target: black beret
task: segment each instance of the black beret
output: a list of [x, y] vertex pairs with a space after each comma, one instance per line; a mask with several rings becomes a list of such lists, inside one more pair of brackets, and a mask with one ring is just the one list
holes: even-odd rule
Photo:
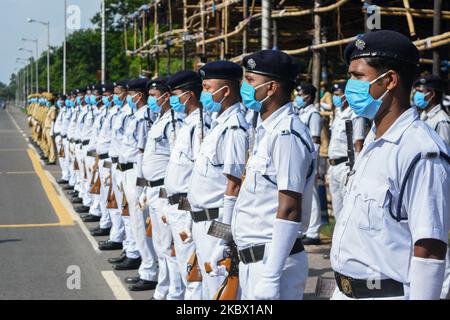
[[235, 80], [241, 80], [243, 74], [242, 67], [235, 63], [230, 61], [216, 61], [212, 62], [209, 62], [199, 69], [199, 74], [202, 79], [214, 79]]
[[338, 90], [340, 90], [344, 92], [345, 91], [346, 81], [341, 81], [343, 82], [340, 82], [333, 84], [332, 88], [332, 92], [334, 92]]
[[92, 85], [91, 88], [92, 91], [98, 91], [100, 93], [104, 91], [102, 91], [103, 89], [103, 85], [101, 84], [95, 84], [97, 85]]
[[167, 85], [168, 77], [159, 77], [148, 81], [147, 84], [146, 90], [148, 91], [151, 89], [156, 89], [164, 91], [169, 91], [169, 87]]
[[64, 94], [58, 94], [58, 99], [61, 100], [66, 100], [67, 98], [68, 97]]
[[134, 79], [127, 82], [127, 89], [130, 91], [144, 91], [146, 88], [147, 83], [148, 79], [144, 78], [136, 78], [138, 79]]
[[398, 32], [390, 30], [377, 30], [358, 35], [356, 40], [348, 44], [344, 53], [344, 57], [348, 65], [353, 60], [358, 58], [371, 57], [389, 58], [407, 63], [409, 63], [418, 67], [419, 57], [419, 51], [415, 45], [404, 35]]
[[296, 88], [297, 91], [304, 91], [302, 92], [308, 95], [315, 94], [316, 94], [317, 90], [312, 84], [305, 82], [301, 82]]
[[198, 73], [193, 71], [183, 70], [185, 71], [180, 71], [176, 73], [168, 79], [167, 83], [166, 83], [168, 87], [172, 90], [180, 89], [191, 86], [200, 86], [202, 85], [202, 81]]
[[113, 86], [115, 87], [119, 87], [126, 88], [127, 86], [127, 82], [129, 81], [125, 80], [120, 80], [113, 82]]
[[243, 57], [243, 64], [247, 72], [255, 73], [269, 76], [284, 80], [287, 80], [295, 82], [295, 80], [300, 71], [299, 64], [289, 55], [281, 51], [275, 50], [263, 50]]
[[109, 83], [107, 84], [103, 84], [101, 88], [101, 92], [103, 93], [107, 92], [111, 92], [112, 93], [114, 89], [114, 85]]
[[414, 87], [423, 86], [426, 88], [431, 89], [438, 91], [442, 91], [442, 87], [443, 87], [441, 78], [439, 76], [431, 75], [430, 76], [426, 76], [420, 77], [415, 81], [414, 86]]
[[86, 93], [86, 89], [84, 88], [81, 88], [73, 90], [76, 91], [73, 93], [78, 94], [84, 94]]

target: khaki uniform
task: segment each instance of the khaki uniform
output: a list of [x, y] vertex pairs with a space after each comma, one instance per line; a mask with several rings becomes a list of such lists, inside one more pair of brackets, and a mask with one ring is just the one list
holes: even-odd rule
[[47, 157], [49, 162], [55, 162], [56, 160], [56, 147], [54, 139], [52, 135], [52, 130], [53, 124], [56, 118], [57, 113], [55, 105], [50, 107], [47, 107], [45, 120], [44, 121], [44, 132], [45, 144], [46, 150], [44, 151]]

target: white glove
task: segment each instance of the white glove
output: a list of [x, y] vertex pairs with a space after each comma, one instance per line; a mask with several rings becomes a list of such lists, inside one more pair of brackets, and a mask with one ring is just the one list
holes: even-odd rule
[[103, 185], [107, 187], [109, 187], [110, 186], [112, 182], [111, 175], [108, 173], [104, 175]]
[[411, 261], [410, 274], [410, 300], [439, 300], [441, 294], [445, 270], [445, 260], [429, 259], [422, 258], [413, 256]]
[[137, 208], [137, 209], [144, 210], [148, 207], [148, 205], [146, 193], [146, 187], [144, 187], [142, 192], [138, 199]]
[[233, 213], [234, 208], [237, 198], [238, 197], [234, 196], [225, 195], [224, 197], [223, 214], [222, 218], [222, 222], [226, 224], [231, 224]]
[[296, 222], [277, 218], [274, 223], [272, 240], [270, 252], [264, 267], [260, 281], [256, 284], [253, 295], [255, 300], [276, 300], [280, 299], [280, 281], [283, 269], [287, 259], [297, 238], [300, 224]]
[[225, 253], [228, 249], [229, 248], [224, 240], [221, 240], [218, 245], [215, 249], [210, 258], [209, 261], [206, 261], [210, 264], [212, 271], [208, 274], [211, 276], [223, 276], [227, 277], [228, 273], [225, 266], [218, 265], [217, 263], [225, 258]]

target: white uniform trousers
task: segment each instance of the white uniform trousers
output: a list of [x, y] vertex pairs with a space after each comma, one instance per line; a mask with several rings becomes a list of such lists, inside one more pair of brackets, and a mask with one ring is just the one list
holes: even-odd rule
[[152, 226], [152, 241], [158, 260], [159, 271], [158, 276], [158, 283], [153, 297], [158, 300], [182, 300], [184, 293], [183, 286], [177, 263], [176, 257], [171, 255], [172, 251], [172, 243], [173, 241], [169, 226], [162, 221], [163, 212], [162, 210], [165, 206], [167, 202], [167, 199], [159, 199], [159, 187], [152, 188], [148, 187], [146, 190], [146, 195], [149, 206], [149, 210]]
[[64, 151], [66, 152], [66, 149], [68, 153], [68, 149], [65, 148], [65, 144], [64, 140], [66, 140], [61, 137], [61, 135], [57, 135], [55, 138], [55, 145], [56, 143], [58, 162], [61, 169], [61, 179], [68, 181], [69, 179], [69, 175], [67, 167], [65, 161], [65, 157], [60, 157], [59, 155], [62, 147], [64, 147]]
[[83, 200], [83, 204], [90, 207], [89, 215], [90, 214], [97, 216], [101, 216], [99, 196], [90, 193], [89, 191], [91, 188], [91, 184], [93, 173], [92, 169], [97, 158], [85, 155], [86, 152], [85, 148], [83, 151], [84, 156], [84, 165], [83, 170], [86, 170], [86, 178], [83, 177], [83, 181], [85, 193]]
[[320, 200], [318, 190], [317, 178], [314, 186], [313, 191], [312, 204], [310, 220], [309, 226], [306, 235], [308, 238], [319, 239], [319, 231], [321, 224], [321, 213]]
[[[118, 208], [115, 212], [119, 214], [123, 225], [124, 234], [123, 247], [125, 251], [128, 258], [133, 259], [139, 258], [140, 256], [133, 233], [132, 233], [130, 224], [129, 220], [129, 216], [122, 216], [122, 204], [123, 192], [121, 191], [123, 186], [122, 178], [123, 174], [120, 170], [117, 169], [117, 164], [114, 164], [112, 168], [113, 178], [113, 188]], [[120, 232], [121, 227], [119, 224], [118, 228], [118, 232]], [[117, 237], [121, 237], [118, 234]]]
[[[193, 222], [192, 231], [192, 236], [196, 246], [198, 262], [200, 267], [203, 279], [202, 284], [202, 292], [203, 300], [211, 300], [215, 295], [226, 277], [220, 276], [211, 276], [206, 273], [204, 264], [209, 261], [210, 258], [218, 246], [221, 239], [216, 238], [209, 235], [207, 233], [211, 224], [211, 221], [204, 221], [200, 222]], [[221, 221], [221, 213], [218, 220]]]
[[183, 243], [180, 237], [180, 233], [186, 230], [186, 226], [190, 224], [191, 219], [190, 212], [178, 210], [178, 204], [172, 205], [167, 204], [163, 210], [165, 215], [167, 218], [174, 243], [176, 256], [177, 265], [184, 287], [184, 300], [202, 300], [202, 282], [188, 282], [187, 279], [188, 274], [187, 269], [187, 263], [195, 250], [195, 244], [192, 240], [187, 243]]
[[333, 214], [336, 220], [337, 219], [343, 207], [343, 200], [345, 193], [345, 183], [347, 175], [348, 169], [348, 165], [347, 167], [345, 163], [341, 163], [335, 166], [330, 166], [327, 173], [328, 177], [329, 187], [332, 199]]
[[[304, 251], [291, 255], [287, 258], [285, 266], [282, 272], [280, 286], [280, 300], [302, 300], [308, 274], [308, 261], [306, 252]], [[270, 249], [270, 244], [266, 244], [266, 248], [264, 258], [263, 260], [255, 263], [246, 264], [240, 263], [239, 266], [239, 283], [241, 298], [241, 300], [254, 300], [253, 292], [264, 271], [265, 265], [264, 263], [267, 259], [267, 255]]]
[[443, 287], [441, 293], [441, 299], [450, 299], [450, 247], [447, 247], [446, 262], [445, 272], [444, 279]]
[[101, 214], [101, 219], [99, 224], [100, 228], [104, 229], [111, 228], [112, 224], [110, 214], [106, 207], [107, 203], [107, 199], [109, 187], [104, 184], [106, 178], [109, 174], [109, 169], [103, 167], [105, 159], [101, 159], [98, 163], [98, 174], [100, 178], [101, 183], [100, 194], [96, 196], [99, 202], [99, 207]]
[[123, 186], [128, 203], [130, 217], [129, 218], [132, 233], [136, 241], [136, 245], [142, 260], [139, 270], [140, 279], [151, 281], [157, 281], [158, 274], [157, 257], [153, 246], [152, 239], [146, 236], [146, 218], [149, 214], [137, 208], [138, 197], [142, 191], [142, 187], [136, 186], [137, 175], [136, 171], [135, 167], [126, 171], [122, 172]]
[[[68, 168], [69, 172], [69, 185], [75, 187], [76, 183], [77, 175], [74, 169], [74, 159], [75, 145], [67, 140], [66, 139], [67, 150], [70, 151], [65, 153], [66, 159], [66, 164]], [[76, 189], [75, 189], [75, 190], [79, 191]]]

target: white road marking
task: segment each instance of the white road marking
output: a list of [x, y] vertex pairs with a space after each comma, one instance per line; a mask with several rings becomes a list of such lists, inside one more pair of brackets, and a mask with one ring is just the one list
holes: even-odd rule
[[117, 275], [112, 271], [101, 271], [101, 273], [103, 277], [112, 291], [117, 300], [132, 300], [132, 299], [129, 293], [124, 287], [121, 281]]

